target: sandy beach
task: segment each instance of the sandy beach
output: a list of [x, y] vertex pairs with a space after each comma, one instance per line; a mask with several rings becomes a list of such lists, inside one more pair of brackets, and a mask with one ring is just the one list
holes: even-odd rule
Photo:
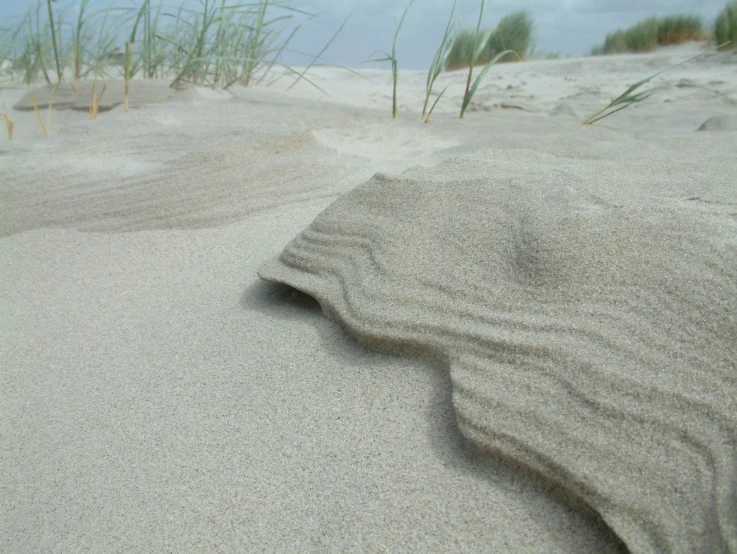
[[[579, 124], [639, 80], [704, 50], [694, 43], [648, 53], [497, 64], [484, 79], [463, 119], [457, 118], [466, 72], [441, 73], [435, 89], [450, 85], [427, 124], [420, 121], [427, 72], [399, 71], [398, 120], [391, 119], [391, 70], [312, 67], [309, 78], [325, 92], [287, 75], [269, 86], [170, 90], [166, 80], [133, 81], [128, 112], [122, 104], [122, 81], [108, 81], [96, 120], [88, 117], [90, 83], [64, 85], [49, 106], [49, 86], [32, 89], [49, 135], [43, 136], [27, 87], [3, 81], [0, 104], [15, 123], [13, 140], [0, 136], [0, 257], [3, 261], [0, 414], [0, 552], [465, 552], [576, 553], [737, 552], [737, 101], [737, 52], [711, 52], [657, 77], [652, 83], [675, 85], [594, 125]], [[714, 88], [726, 97], [679, 83]]]

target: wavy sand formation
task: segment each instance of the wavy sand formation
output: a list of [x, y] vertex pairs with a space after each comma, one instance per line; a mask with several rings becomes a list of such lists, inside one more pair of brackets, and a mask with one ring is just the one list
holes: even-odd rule
[[[380, 350], [440, 356], [449, 364], [458, 423], [465, 436], [486, 450], [528, 466], [594, 507], [634, 552], [729, 551], [737, 548], [737, 455], [737, 382], [734, 375], [737, 356], [737, 256], [734, 214], [734, 186], [727, 169], [706, 182], [696, 180], [683, 190], [684, 165], [663, 150], [659, 165], [632, 159], [616, 169], [606, 157], [575, 162], [536, 152], [488, 154], [494, 150], [480, 147], [476, 153], [451, 159], [430, 170], [410, 170], [396, 177], [379, 174], [333, 203], [272, 262], [258, 270], [263, 279], [285, 283], [316, 297], [327, 315], [344, 325], [363, 345]], [[689, 171], [714, 171], [710, 161], [689, 162]]]
[[[398, 121], [390, 119], [391, 72], [362, 69], [359, 75], [325, 67], [310, 72], [330, 98], [301, 83], [286, 94], [287, 78], [267, 89], [169, 91], [164, 81], [135, 88], [129, 113], [112, 97], [95, 120], [89, 120], [84, 98], [66, 91], [63, 104], [41, 112], [51, 136], [45, 137], [21, 87], [5, 87], [1, 97], [16, 125], [13, 141], [0, 140], [0, 254], [3, 264], [0, 396], [0, 548], [3, 552], [154, 551], [437, 551], [553, 553], [737, 552], [735, 470], [737, 463], [737, 178], [733, 103], [698, 88], [671, 88], [592, 127], [579, 125], [630, 83], [692, 54], [676, 49], [651, 54], [505, 64], [491, 71], [462, 122], [456, 116], [464, 80], [453, 72], [441, 76], [437, 87], [453, 82], [429, 124], [419, 123], [426, 73], [401, 71]], [[663, 75], [655, 84], [688, 81], [737, 96], [733, 54], [710, 54]]]

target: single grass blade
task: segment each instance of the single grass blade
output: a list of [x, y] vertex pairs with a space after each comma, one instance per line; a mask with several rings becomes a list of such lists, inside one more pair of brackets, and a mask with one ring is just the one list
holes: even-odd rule
[[55, 23], [51, 4], [58, 0], [47, 0], [47, 6], [50, 29], [57, 72], [57, 79], [59, 83], [63, 80], [63, 76], [59, 53], [59, 45], [57, 41]]
[[425, 123], [429, 123], [430, 117], [432, 113], [440, 99], [444, 94], [447, 90], [453, 83], [451, 82], [443, 89], [434, 102], [431, 107], [424, 120]]
[[460, 118], [462, 118], [466, 110], [482, 79], [496, 62], [507, 54], [513, 54], [519, 58], [519, 55], [515, 52], [511, 50], [505, 50], [498, 54], [488, 62], [476, 78], [471, 86], [467, 91], [464, 97], [460, 114]]
[[[282, 45], [274, 57], [269, 63], [263, 72], [261, 76], [255, 84], [257, 86], [262, 82], [271, 69], [276, 63], [276, 61], [280, 59], [281, 55], [286, 48], [289, 43], [296, 34], [300, 28], [301, 28], [302, 24], [298, 24], [292, 31], [287, 39]], [[227, 85], [225, 88], [228, 89]]]
[[40, 112], [36, 100], [34, 93], [33, 95], [32, 93], [31, 98], [34, 109], [35, 114], [39, 123], [44, 136], [48, 136], [48, 132], [46, 127], [40, 114]]
[[405, 18], [410, 8], [414, 2], [414, 0], [410, 0], [409, 4], [406, 7], [395, 31], [391, 54], [384, 51], [378, 50], [371, 54], [372, 56], [378, 52], [383, 52], [386, 57], [384, 58], [367, 60], [361, 63], [374, 62], [380, 62], [387, 61], [391, 62], [393, 83], [392, 108], [392, 115], [395, 120], [397, 116], [397, 97], [396, 97], [398, 78], [398, 65], [396, 57], [396, 47], [399, 34]]
[[103, 86], [99, 94], [96, 93], [97, 89], [97, 81], [95, 78], [91, 92], [90, 98], [89, 111], [90, 115], [89, 119], [96, 119], [99, 112], [99, 104], [102, 97], [106, 89], [106, 84], [103, 80]]
[[[479, 50], [479, 39], [482, 20], [485, 7], [485, 0], [481, 0], [480, 12], [474, 37], [474, 46], [471, 59], [470, 61], [469, 70], [466, 82], [466, 86], [464, 94], [464, 102], [468, 95], [472, 80], [473, 69], [477, 58], [477, 53]], [[463, 118], [464, 108], [461, 109], [460, 118]]]
[[340, 33], [352, 15], [355, 8], [348, 15], [335, 33], [327, 43], [317, 55], [313, 57], [313, 58], [306, 68], [302, 71], [291, 85], [287, 88], [287, 92], [298, 83], [314, 64], [330, 46]]
[[[450, 37], [453, 25], [452, 21], [457, 2], [455, 0], [453, 5], [444, 34], [443, 38], [436, 52], [427, 75], [426, 88], [426, 94], [422, 112], [421, 119], [424, 119], [427, 111], [427, 107], [429, 100], [435, 81], [441, 72], [450, 53], [455, 39]], [[436, 104], [439, 97], [435, 102]]]
[[689, 84], [683, 83], [685, 84], [679, 84], [673, 85], [679, 88], [698, 88], [710, 92], [723, 98], [730, 103], [737, 104], [737, 100], [730, 97], [718, 91], [709, 88], [702, 85], [693, 84]]
[[4, 120], [6, 123], [8, 136], [8, 140], [12, 140], [13, 136], [14, 126], [14, 122], [12, 118], [11, 118], [7, 115], [3, 113], [0, 113], [0, 118]]
[[392, 49], [391, 61], [392, 65], [393, 87], [393, 96], [392, 113], [393, 119], [397, 119], [397, 97], [398, 71], [398, 64], [396, 56], [396, 45], [398, 40], [398, 36], [406, 16], [410, 8], [415, 0], [411, 0], [405, 9], [397, 28], [395, 34]]
[[124, 70], [124, 111], [129, 112], [129, 90], [131, 75], [131, 71], [133, 52], [137, 31], [139, 24], [144, 17], [145, 11], [149, 9], [149, 0], [145, 0], [138, 12], [128, 41], [126, 43]]

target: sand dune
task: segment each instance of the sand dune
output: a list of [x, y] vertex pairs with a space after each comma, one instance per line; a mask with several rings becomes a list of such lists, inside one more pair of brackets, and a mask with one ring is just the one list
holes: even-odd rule
[[[3, 260], [2, 335], [0, 551], [7, 552], [150, 551], [222, 551], [737, 552], [737, 365], [737, 190], [735, 104], [697, 88], [671, 88], [592, 127], [578, 124], [633, 82], [693, 53], [682, 46], [647, 55], [528, 62], [495, 66], [463, 120], [457, 120], [461, 73], [443, 74], [437, 88], [456, 79], [427, 125], [419, 121], [426, 74], [400, 71], [400, 118], [390, 119], [390, 71], [317, 68], [310, 75], [330, 96], [284, 77], [269, 88], [168, 91], [166, 81], [140, 85], [127, 113], [113, 97], [94, 121], [89, 119], [82, 90], [64, 89], [64, 103], [42, 110], [50, 136], [45, 137], [22, 87], [5, 86], [1, 96], [16, 124], [13, 141], [0, 140], [0, 254]], [[735, 54], [709, 54], [664, 75], [656, 82], [700, 84], [737, 98]]]

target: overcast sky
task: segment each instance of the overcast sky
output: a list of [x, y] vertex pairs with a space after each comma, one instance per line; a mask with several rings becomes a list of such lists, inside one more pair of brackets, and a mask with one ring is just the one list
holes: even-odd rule
[[[534, 43], [538, 51], [559, 53], [564, 56], [588, 54], [593, 46], [602, 43], [607, 33], [649, 17], [673, 14], [699, 14], [709, 26], [726, 4], [726, 0], [488, 0], [483, 21], [484, 27], [493, 27], [504, 14], [523, 9], [529, 9], [535, 23]], [[352, 9], [351, 19], [324, 55], [331, 64], [355, 67], [371, 57], [376, 50], [390, 50], [396, 25], [407, 3], [403, 0], [293, 0], [290, 5], [320, 16], [305, 23], [290, 44], [295, 49], [317, 55]], [[398, 43], [399, 68], [426, 70], [441, 39], [453, 4], [452, 0], [415, 0], [406, 18]], [[454, 19], [461, 26], [476, 27], [481, 0], [458, 0]], [[0, 26], [10, 26], [15, 16], [23, 13], [36, 3], [26, 0], [0, 0]], [[109, 0], [90, 0], [95, 7], [108, 5]], [[120, 5], [141, 5], [137, 0], [119, 0]], [[60, 0], [53, 6], [67, 6], [76, 2]], [[177, 0], [165, 0], [165, 4], [179, 6], [182, 2]], [[183, 0], [187, 5], [198, 6], [195, 0]], [[290, 55], [291, 64], [299, 61]], [[378, 67], [389, 67], [386, 62]], [[228, 0], [232, 4], [238, 0]]]

